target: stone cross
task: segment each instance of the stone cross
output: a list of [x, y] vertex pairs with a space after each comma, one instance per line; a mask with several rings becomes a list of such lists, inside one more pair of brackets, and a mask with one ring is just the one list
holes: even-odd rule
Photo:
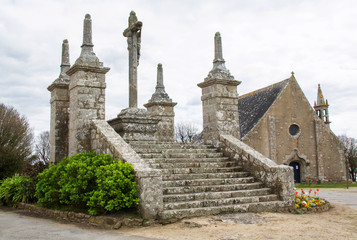
[[137, 108], [137, 68], [139, 64], [140, 52], [141, 36], [142, 22], [137, 20], [135, 12], [131, 10], [128, 22], [128, 28], [124, 30], [123, 35], [127, 37], [129, 56], [129, 108]]

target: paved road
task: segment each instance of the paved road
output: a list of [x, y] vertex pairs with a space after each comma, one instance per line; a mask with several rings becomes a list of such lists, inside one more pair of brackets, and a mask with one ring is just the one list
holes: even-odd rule
[[354, 188], [344, 189], [331, 189], [333, 188], [327, 189], [321, 188], [319, 192], [319, 197], [323, 198], [327, 200], [332, 203], [336, 203], [351, 207], [357, 209], [357, 187], [352, 187]]
[[11, 211], [7, 211], [3, 209], [0, 209], [0, 239], [3, 240], [75, 240], [97, 240], [95, 239], [106, 240], [154, 240], [149, 238], [122, 235], [116, 231], [91, 229], [83, 229], [75, 225], [58, 223], [51, 220], [44, 219], [21, 215]]

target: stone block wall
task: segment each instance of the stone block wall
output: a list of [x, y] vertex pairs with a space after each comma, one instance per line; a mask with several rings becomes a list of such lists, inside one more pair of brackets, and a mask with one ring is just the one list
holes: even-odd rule
[[211, 144], [216, 146], [219, 138], [219, 134], [227, 134], [239, 138], [240, 132], [239, 127], [238, 104], [238, 99], [237, 86], [240, 82], [233, 80], [224, 80], [212, 79], [198, 84], [198, 86], [202, 88], [202, 97], [201, 97], [203, 109], [203, 122], [204, 140], [205, 144]]
[[51, 85], [49, 89], [50, 89], [51, 93], [51, 101], [50, 99], [51, 107], [50, 130], [50, 162], [55, 163], [59, 162], [62, 158], [68, 156], [68, 135], [69, 107], [68, 84], [62, 84], [61, 86], [57, 86]]
[[279, 196], [282, 201], [286, 202], [287, 205], [293, 207], [294, 205], [294, 178], [293, 171], [292, 167], [282, 165], [278, 165], [274, 162], [253, 149], [235, 137], [229, 135], [225, 135], [221, 134], [219, 140], [220, 138], [220, 149], [228, 156], [233, 160], [238, 161], [242, 164], [244, 169], [252, 174], [257, 179], [263, 182], [265, 186], [270, 188]]
[[105, 90], [106, 86], [105, 79], [105, 74], [94, 72], [87, 72], [83, 70], [79, 70], [70, 75], [71, 78], [69, 88], [70, 105], [69, 124], [69, 156], [86, 151], [90, 151], [90, 120], [92, 119], [105, 120]]
[[174, 141], [174, 118], [175, 114], [174, 111], [174, 107], [177, 103], [168, 102], [166, 103], [148, 103], [144, 105], [147, 109], [148, 113], [152, 116], [157, 118], [161, 120], [160, 121], [157, 126], [157, 130], [155, 134], [155, 138], [159, 141], [164, 142], [169, 142]]
[[136, 179], [139, 189], [139, 194], [140, 202], [139, 207], [142, 217], [150, 219], [155, 219], [159, 217], [158, 214], [163, 210], [163, 202], [162, 175], [160, 170], [150, 168], [148, 164], [132, 149], [130, 145], [126, 143], [120, 135], [104, 120], [92, 120], [91, 123], [92, 130], [91, 131], [91, 146], [92, 150], [99, 154], [100, 153], [106, 153], [121, 160], [132, 164], [134, 168]]

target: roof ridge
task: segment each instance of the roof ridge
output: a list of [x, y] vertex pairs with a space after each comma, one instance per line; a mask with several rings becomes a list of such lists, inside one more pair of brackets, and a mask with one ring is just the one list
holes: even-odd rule
[[284, 81], [288, 81], [292, 79], [290, 78], [283, 80], [267, 86], [253, 91], [239, 96], [239, 98], [243, 98], [247, 96], [253, 95], [264, 90], [266, 90], [275, 86], [284, 82]]

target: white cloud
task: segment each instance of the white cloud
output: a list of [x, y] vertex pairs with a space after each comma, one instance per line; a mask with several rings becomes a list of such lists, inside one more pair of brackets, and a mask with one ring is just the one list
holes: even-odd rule
[[280, 0], [258, 1], [227, 0], [223, 2], [218, 0], [178, 1], [170, 0], [100, 1], [58, 1], [54, 0], [38, 1], [17, 1], [3, 0], [0, 10], [0, 78], [0, 102], [13, 105], [21, 113], [26, 115], [37, 133], [49, 129], [49, 93], [46, 89], [59, 74], [59, 70], [62, 39], [69, 39], [71, 64], [79, 57], [81, 43], [83, 18], [86, 13], [91, 13], [93, 21], [93, 33], [94, 51], [102, 62], [111, 69], [107, 76], [107, 118], [113, 118], [124, 108], [128, 106], [128, 68], [126, 39], [121, 34], [127, 26], [127, 18], [131, 10], [135, 10], [139, 19], [144, 23], [142, 35], [142, 55], [139, 68], [139, 105], [145, 104], [149, 100], [155, 88], [157, 63], [162, 63], [164, 70], [164, 81], [167, 93], [178, 104], [176, 108], [176, 121], [186, 121], [190, 119], [200, 125], [202, 112], [200, 104], [201, 90], [197, 86], [207, 75], [212, 66], [213, 54], [213, 36], [216, 31], [220, 31], [222, 36], [224, 56], [227, 66], [235, 77], [243, 83], [238, 86], [238, 92], [242, 94], [288, 78], [292, 70], [311, 104], [316, 98], [317, 83], [320, 83], [324, 94], [330, 103], [331, 127], [337, 134], [344, 133], [357, 139], [357, 128], [353, 122], [357, 115], [355, 104], [357, 97], [354, 80], [357, 74], [357, 34], [355, 13], [357, 2], [350, 0], [322, 0], [284, 1]]

